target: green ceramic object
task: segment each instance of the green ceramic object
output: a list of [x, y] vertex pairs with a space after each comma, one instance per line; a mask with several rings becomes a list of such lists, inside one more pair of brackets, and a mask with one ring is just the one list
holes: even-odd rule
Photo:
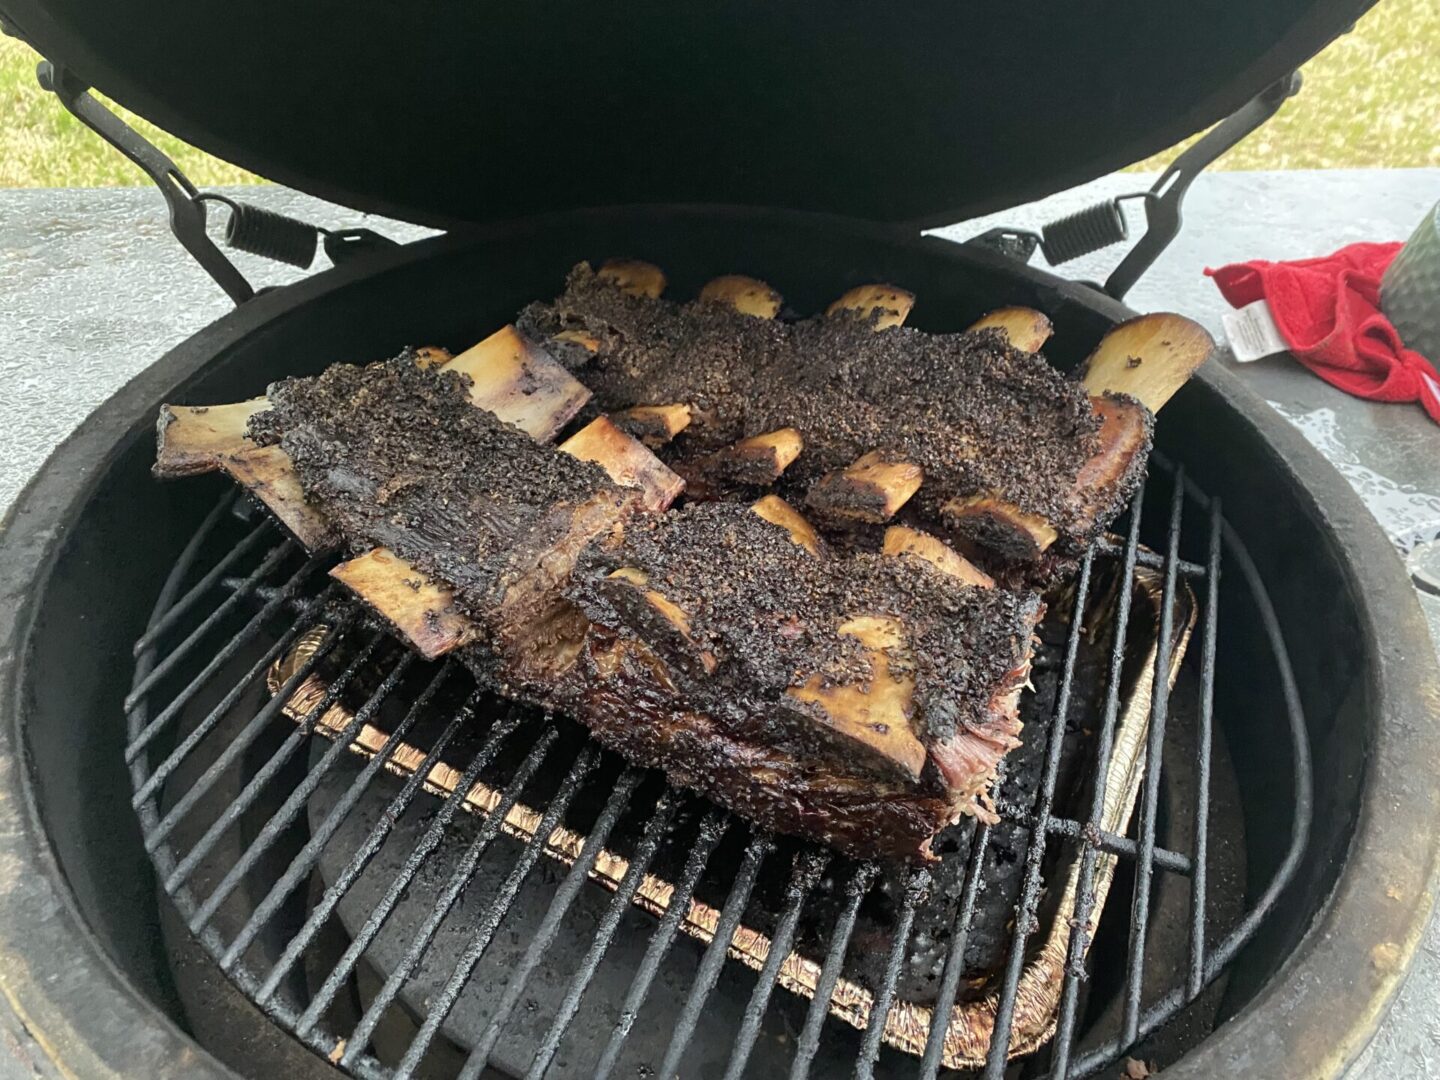
[[1381, 282], [1381, 306], [1386, 315], [1395, 326], [1406, 346], [1420, 353], [1434, 363], [1440, 363], [1440, 203], [1425, 217], [1388, 268]]

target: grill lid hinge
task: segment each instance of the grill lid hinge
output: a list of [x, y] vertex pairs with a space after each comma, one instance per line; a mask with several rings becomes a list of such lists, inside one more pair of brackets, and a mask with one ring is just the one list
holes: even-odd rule
[[1003, 227], [992, 229], [968, 241], [1027, 263], [1038, 247], [1054, 267], [1128, 239], [1128, 224], [1121, 204], [1129, 199], [1143, 201], [1147, 230], [1114, 269], [1103, 286], [1104, 293], [1121, 300], [1177, 235], [1182, 222], [1182, 205], [1187, 190], [1196, 177], [1217, 158], [1270, 119], [1301, 86], [1299, 71], [1286, 75], [1214, 127], [1177, 157], [1149, 190], [1113, 197], [1045, 225], [1040, 232]]
[[326, 254], [337, 264], [375, 249], [396, 246], [395, 241], [367, 229], [329, 230], [219, 194], [200, 191], [167, 155], [89, 93], [89, 87], [64, 68], [44, 60], [36, 68], [41, 87], [55, 95], [68, 111], [146, 173], [163, 195], [168, 205], [171, 231], [180, 243], [238, 306], [257, 292], [206, 232], [207, 203], [220, 203], [230, 210], [224, 238], [228, 247], [303, 268], [310, 267], [322, 238]]

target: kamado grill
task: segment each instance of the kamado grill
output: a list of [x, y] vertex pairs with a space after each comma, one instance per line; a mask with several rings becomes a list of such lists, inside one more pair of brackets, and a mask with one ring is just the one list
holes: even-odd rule
[[[1333, 469], [1223, 369], [1208, 365], [1164, 410], [1146, 485], [1050, 601], [1023, 709], [1024, 746], [1007, 757], [992, 825], [970, 819], [942, 834], [924, 867], [860, 860], [760, 830], [599, 749], [574, 722], [488, 696], [455, 661], [423, 662], [381, 629], [271, 517], [216, 476], [163, 485], [150, 477], [158, 403], [243, 401], [275, 380], [428, 342], [462, 350], [558, 288], [570, 265], [620, 254], [655, 262], [682, 299], [719, 274], [743, 271], [778, 287], [791, 311], [810, 315], [857, 283], [892, 282], [916, 293], [913, 325], [955, 331], [995, 307], [1032, 305], [1055, 324], [1046, 357], [1068, 371], [1128, 312], [1119, 299], [1179, 226], [1179, 201], [1196, 169], [1270, 115], [1296, 86], [1290, 74], [1367, 6], [1333, 2], [1214, 8], [1137, 3], [1102, 24], [1077, 7], [921, 7], [893, 26], [870, 10], [758, 5], [718, 12], [511, 8], [425, 13], [351, 4], [344, 17], [286, 6], [216, 19], [208, 8], [2, 0], [7, 25], [51, 59], [41, 77], [77, 115], [162, 182], [178, 237], [241, 306], [135, 378], [58, 450], [10, 512], [0, 564], [7, 593], [0, 806], [0, 987], [59, 1076], [367, 1076], [1087, 1076], [1096, 1075], [1336, 1076], [1364, 1047], [1427, 918], [1434, 862], [1436, 674], [1416, 602], [1384, 539]], [[369, 233], [325, 234], [334, 270], [258, 295], [204, 234], [205, 196], [84, 92], [90, 84], [195, 143], [298, 188], [451, 231], [401, 248]], [[1005, 207], [1126, 164], [1228, 115], [1143, 200], [1148, 230], [1103, 289], [1026, 266], [1037, 245], [1056, 263], [1125, 238], [1114, 202], [1034, 235], [1001, 229], [962, 246], [919, 235], [919, 228]], [[231, 204], [233, 243], [304, 265], [318, 242], [314, 228]]]

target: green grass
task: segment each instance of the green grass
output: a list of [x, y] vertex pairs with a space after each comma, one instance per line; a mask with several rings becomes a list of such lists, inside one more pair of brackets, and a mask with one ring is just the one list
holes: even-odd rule
[[[1233, 169], [1272, 169], [1440, 166], [1440, 3], [1435, 0], [1382, 0], [1357, 26], [1304, 68], [1306, 88], [1263, 129], [1222, 157], [1215, 167]], [[142, 174], [69, 115], [35, 84], [35, 54], [15, 40], [0, 36], [0, 187], [135, 185], [143, 182]], [[138, 121], [138, 126], [173, 158], [198, 186], [256, 182], [258, 178]], [[1134, 166], [1138, 169], [1159, 169], [1185, 144]]]
[[[53, 96], [41, 90], [34, 75], [38, 57], [30, 48], [11, 38], [0, 36], [0, 187], [97, 186], [129, 186], [148, 183], [143, 173], [66, 111]], [[261, 182], [256, 176], [187, 145], [123, 109], [119, 112], [176, 161], [183, 172], [198, 186]]]
[[[1440, 0], [1381, 0], [1348, 35], [1342, 36], [1303, 69], [1304, 87], [1268, 124], [1223, 156], [1213, 167], [1234, 170], [1413, 167], [1440, 166]], [[1146, 170], [1162, 168], [1189, 142], [1134, 166]], [[1262, 3], [1266, 0], [1231, 0]]]

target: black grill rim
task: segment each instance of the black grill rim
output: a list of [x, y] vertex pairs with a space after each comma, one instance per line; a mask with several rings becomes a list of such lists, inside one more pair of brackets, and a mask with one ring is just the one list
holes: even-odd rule
[[[203, 902], [193, 895], [185, 883], [186, 872], [209, 850], [209, 844], [249, 806], [270, 772], [313, 733], [319, 717], [357, 670], [367, 663], [380, 635], [371, 631], [368, 643], [346, 662], [345, 670], [335, 677], [326, 696], [287, 735], [279, 750], [248, 779], [240, 795], [210, 824], [201, 839], [179, 861], [166, 840], [169, 825], [184, 814], [210, 778], [226, 766], [237, 746], [229, 744], [191, 789], [161, 818], [159, 812], [155, 775], [171, 767], [195, 741], [187, 738], [151, 773], [148, 753], [127, 752], [147, 846], [160, 872], [163, 885], [191, 929], [230, 975], [273, 1019], [321, 1055], [338, 1054], [340, 1065], [363, 1077], [410, 1076], [470, 975], [467, 959], [476, 959], [488, 942], [483, 940], [457, 963], [450, 980], [422, 1022], [421, 1029], [394, 1073], [367, 1053], [368, 1042], [383, 1013], [392, 1004], [491, 840], [498, 834], [501, 817], [548, 754], [557, 730], [547, 726], [506, 786], [502, 805], [488, 816], [438, 905], [407, 948], [403, 962], [392, 972], [353, 1030], [342, 1036], [323, 1027], [320, 1019], [343, 987], [353, 967], [413, 875], [427, 859], [461, 802], [455, 795], [449, 797], [382, 902], [299, 1017], [271, 993], [284, 971], [253, 971], [236, 962], [244, 951], [239, 938], [225, 944], [208, 920], [255, 857], [297, 813], [328, 762], [342, 754], [367, 715], [392, 688], [414, 657], [407, 651], [349, 723], [344, 737], [335, 739], [326, 750], [324, 761], [313, 769], [248, 845], [244, 854]], [[1312, 782], [1305, 724], [1279, 625], [1243, 543], [1225, 523], [1218, 499], [1211, 499], [1186, 478], [1185, 470], [1157, 454], [1151, 470], [1170, 478], [1165, 551], [1159, 560], [1165, 574], [1148, 739], [1149, 762], [1157, 761], [1164, 738], [1172, 632], [1173, 600], [1182, 569], [1178, 555], [1182, 517], [1187, 501], [1206, 511], [1208, 557], [1205, 566], [1186, 564], [1186, 577], [1204, 582], [1209, 606], [1204, 610], [1200, 640], [1200, 774], [1208, 774], [1211, 718], [1209, 710], [1215, 674], [1216, 612], [1222, 552], [1245, 577], [1272, 651], [1278, 677], [1285, 688], [1293, 757], [1294, 808], [1289, 846], [1277, 872], [1237, 926], [1206, 957], [1204, 945], [1205, 896], [1192, 859], [1181, 863], [1192, 880], [1190, 940], [1192, 951], [1185, 981], [1142, 1013], [1141, 986], [1151, 881], [1156, 855], [1155, 833], [1160, 771], [1146, 765], [1143, 794], [1137, 806], [1138, 838], [1131, 849], [1137, 870], [1130, 917], [1131, 938], [1125, 990], [1123, 1030], [1118, 1037], [1071, 1062], [1079, 988], [1085, 966], [1081, 935], [1072, 935], [1057, 1034], [1052, 1043], [1053, 1077], [1087, 1077], [1114, 1061], [1143, 1035], [1159, 1027], [1198, 995], [1199, 990], [1214, 980], [1270, 913], [1302, 857], [1310, 825]], [[157, 684], [157, 672], [180, 661], [221, 613], [247, 597], [264, 602], [243, 631], [227, 640], [218, 655], [222, 657], [240, 647], [264, 615], [289, 602], [297, 604], [294, 622], [281, 640], [292, 639], [319, 618], [318, 601], [296, 597], [300, 584], [319, 567], [316, 559], [307, 560], [280, 589], [265, 589], [260, 582], [265, 571], [296, 550], [291, 541], [281, 540], [246, 578], [219, 578], [223, 600], [159, 660], [154, 628], [172, 621], [173, 605], [190, 603], [196, 590], [180, 593], [201, 543], [240, 497], [232, 491], [224, 495], [187, 546], [162, 589], [138, 652], [133, 691], [127, 699], [127, 721], [133, 745], [148, 741], [159, 723], [150, 716], [149, 689]], [[584, 849], [553, 896], [550, 909], [507, 986], [500, 1003], [460, 1074], [462, 1080], [479, 1076], [530, 975], [547, 950], [570, 903], [584, 885], [587, 870], [640, 782], [640, 771], [628, 768], [616, 785], [601, 819], [587, 837]], [[653, 811], [625, 878], [608, 904], [606, 916], [560, 1010], [527, 1073], [538, 1078], [547, 1067], [628, 903], [679, 800], [678, 794], [667, 788]], [[725, 949], [760, 864], [772, 845], [766, 836], [754, 832], [742, 870], [725, 903], [719, 931], [707, 949], [660, 1069], [661, 1077], [674, 1074], [725, 958]], [[1020, 912], [1032, 912], [1038, 899], [1047, 840], [1053, 835], [1051, 807], [1062, 741], [1057, 735], [1064, 721], [1082, 623], [1072, 617], [1044, 773], [1034, 810], [1030, 814], [1032, 838], [1027, 850], [1025, 879], [1017, 906]], [[1129, 511], [1125, 540], [1100, 557], [1118, 560], [1121, 567], [1116, 637], [1110, 653], [1110, 672], [1095, 764], [1096, 775], [1105, 775], [1120, 706], [1120, 667], [1125, 651], [1125, 627], [1133, 596], [1142, 514], [1148, 484], [1142, 484]], [[916, 867], [908, 873], [886, 970], [886, 979], [877, 992], [856, 1065], [856, 1077], [869, 1077], [880, 1049], [883, 1023], [893, 997], [895, 982], [907, 948], [916, 905], [929, 881], [929, 871]], [[1029, 930], [1011, 939], [989, 1056], [984, 1072], [985, 1080], [1002, 1080], [1005, 1071], [1018, 984], [1027, 959], [1026, 940], [1039, 928], [1032, 917], [1021, 915]], [[782, 917], [769, 963], [765, 965], [737, 1038], [726, 1077], [742, 1075], [758, 1023], [776, 981], [788, 931]], [[241, 733], [242, 740], [271, 721], [293, 689], [346, 630], [334, 627], [318, 650], [262, 708]], [[1093, 906], [1093, 879], [1100, 846], [1092, 838], [1092, 829], [1076, 829], [1082, 853], [1081, 884], [1075, 922], [1086, 923]], [[503, 716], [495, 722], [455, 790], [466, 792], [483, 764], [514, 730], [514, 721]], [[797, 892], [789, 910], [795, 915], [828, 856], [812, 845], [792, 869]], [[958, 969], [957, 957], [962, 957], [975, 897], [974, 889], [968, 889], [958, 914], [948, 967]], [[916, 1074], [933, 1080], [939, 1071], [944, 1022], [934, 1024]], [[1085, 608], [1094, 554], [1081, 560], [1073, 611]], [[1195, 810], [1197, 847], [1205, 845], [1209, 791], [1201, 787]], [[571, 779], [559, 789], [566, 799], [578, 783], [574, 775], [588, 771], [593, 756], [586, 751], [570, 765]], [[955, 987], [954, 976], [944, 979], [944, 990], [934, 1014], [938, 1021], [948, 1018]], [[989, 830], [980, 829], [981, 842], [973, 845], [967, 879], [978, 880], [978, 858]], [[508, 910], [509, 898], [496, 897], [485, 920], [498, 924]], [[206, 680], [216, 664], [212, 659], [179, 695], [185, 697]], [[1098, 823], [1104, 789], [1096, 785], [1088, 821]], [[805, 1054], [797, 1054], [791, 1072], [795, 1077], [809, 1075]], [[226, 706], [233, 688], [197, 730], [202, 732]], [[526, 846], [525, 857], [538, 850], [547, 833], [541, 830]], [[824, 1016], [829, 1002], [817, 995], [809, 1009]], [[346, 610], [352, 620], [358, 616], [359, 605], [352, 602]], [[251, 916], [241, 935], [258, 926], [257, 916]], [[307, 919], [306, 929], [323, 921], [324, 914]], [[813, 1049], [813, 1031], [806, 1036], [805, 1051]], [[443, 678], [449, 664], [441, 666], [435, 680]], [[251, 667], [247, 682], [255, 678], [258, 665]], [[163, 713], [174, 713], [173, 702], [167, 702]], [[290, 872], [301, 873], [304, 867], [293, 863]], [[843, 952], [832, 957], [836, 964], [843, 959]], [[333, 591], [327, 587], [319, 593], [322, 598]], [[211, 569], [201, 580], [216, 577]], [[611, 1042], [618, 1049], [620, 1033]]]
[[[148, 437], [155, 403], [214, 364], [217, 356], [261, 328], [374, 274], [405, 270], [476, 243], [497, 242], [552, 227], [578, 234], [601, 225], [637, 229], [703, 217], [731, 228], [821, 231], [993, 273], [1116, 322], [1132, 314], [1126, 307], [1046, 273], [979, 252], [839, 218], [754, 209], [639, 207], [557, 215], [424, 241], [258, 298], [179, 345], [100, 407], [51, 456], [10, 508], [0, 538], [0, 588], [16, 601], [0, 607], [0, 854], [12, 868], [0, 893], [0, 960], [5, 961], [7, 1004], [43, 1046], [40, 1055], [97, 1078], [134, 1075], [235, 1077], [193, 1041], [117, 967], [65, 880], [61, 854], [47, 833], [48, 809], [27, 761], [35, 696], [32, 655], [46, 642], [41, 617], [69, 555], [70, 528], [82, 521], [124, 448]], [[1398, 989], [1430, 913], [1436, 882], [1440, 811], [1433, 776], [1418, 767], [1440, 753], [1440, 729], [1408, 720], [1435, 714], [1440, 680], [1423, 613], [1387, 539], [1336, 469], [1228, 370], [1210, 365], [1185, 392], [1220, 423], [1230, 440], [1225, 461], [1275, 474], [1339, 572], [1339, 586], [1355, 609], [1362, 698], [1375, 719], [1367, 729], [1369, 765], [1350, 849], [1330, 898], [1288, 960], [1285, 976], [1263, 989], [1245, 1011], [1169, 1071], [1176, 1076], [1206, 1077], [1238, 1067], [1266, 1075], [1334, 1075], [1361, 1053]], [[1383, 942], [1394, 959], [1359, 988], [1347, 981]], [[1311, 986], [1344, 985], [1344, 992], [1309, 997], [1299, 1013], [1289, 989], [1298, 979]], [[1401, 899], [1382, 896], [1378, 883], [1387, 881]]]

